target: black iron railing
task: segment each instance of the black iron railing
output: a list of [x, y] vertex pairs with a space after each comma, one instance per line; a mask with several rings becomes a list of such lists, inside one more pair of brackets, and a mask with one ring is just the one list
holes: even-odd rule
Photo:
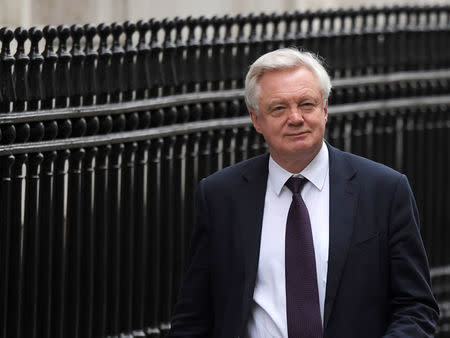
[[12, 30], [6, 27], [0, 30], [0, 315], [0, 337], [161, 337], [167, 329], [182, 274], [188, 238], [194, 221], [193, 194], [198, 181], [212, 172], [268, 150], [262, 139], [252, 128], [242, 97], [243, 78], [249, 63], [262, 53], [282, 46], [296, 46], [312, 50], [326, 58], [334, 87], [330, 103], [327, 139], [335, 146], [380, 161], [407, 174], [415, 192], [422, 221], [422, 232], [432, 268], [434, 289], [442, 310], [439, 337], [448, 337], [450, 333], [450, 251], [447, 244], [450, 240], [450, 181], [450, 6], [346, 9], [278, 14], [140, 21], [136, 23], [63, 26]]

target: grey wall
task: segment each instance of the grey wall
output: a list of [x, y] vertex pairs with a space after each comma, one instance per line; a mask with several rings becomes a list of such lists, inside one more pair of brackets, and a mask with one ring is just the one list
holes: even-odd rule
[[103, 22], [110, 23], [114, 21], [119, 21], [180, 16], [181, 17], [206, 15], [206, 16], [243, 13], [258, 13], [262, 11], [271, 12], [275, 11], [298, 10], [347, 6], [356, 6], [376, 4], [379, 6], [385, 4], [450, 4], [450, 0], [425, 0], [419, 1], [413, 0], [299, 0], [171, 0], [0, 0], [0, 25], [13, 27], [20, 26], [30, 27], [36, 25], [55, 24], [92, 23], [97, 24]]

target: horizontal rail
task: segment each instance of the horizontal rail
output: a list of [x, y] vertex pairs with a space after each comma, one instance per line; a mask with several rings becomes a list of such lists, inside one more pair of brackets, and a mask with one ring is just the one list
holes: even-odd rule
[[338, 88], [343, 88], [366, 85], [388, 84], [401, 82], [414, 81], [433, 80], [450, 79], [450, 69], [444, 69], [442, 70], [419, 71], [409, 72], [400, 72], [377, 75], [342, 78], [332, 80], [333, 87]]
[[445, 276], [450, 276], [450, 265], [445, 265], [447, 266], [442, 266], [432, 267], [430, 268], [430, 272], [431, 278], [433, 278]]
[[[244, 95], [243, 89], [232, 89], [219, 91], [190, 93], [125, 102], [91, 106], [73, 107], [58, 109], [41, 110], [33, 111], [8, 113], [0, 115], [0, 124], [27, 123], [41, 121], [94, 116], [111, 115], [115, 115], [124, 113], [154, 110], [168, 107], [215, 101], [227, 101], [235, 99], [243, 99]], [[336, 79], [332, 81], [333, 87], [337, 89], [355, 86], [385, 84], [409, 81], [435, 80], [450, 79], [450, 70], [442, 70], [438, 71], [403, 72], [388, 74]], [[354, 107], [365, 110], [366, 103], [361, 103]], [[426, 98], [420, 98], [420, 100], [426, 100]], [[342, 105], [344, 107], [351, 105]], [[335, 112], [339, 113], [340, 109]]]
[[36, 111], [11, 113], [5, 114], [0, 116], [0, 124], [22, 123], [71, 118], [77, 118], [93, 116], [110, 115], [115, 115], [124, 113], [154, 110], [162, 108], [215, 101], [239, 99], [243, 97], [243, 89], [235, 89], [233, 90], [228, 90], [212, 92], [198, 92], [175, 95], [125, 102], [79, 107], [71, 107], [59, 109], [40, 110]]
[[415, 97], [400, 99], [393, 99], [372, 101], [360, 102], [362, 103], [343, 104], [334, 106], [330, 106], [328, 111], [330, 115], [338, 115], [362, 112], [376, 111], [381, 110], [391, 110], [415, 107], [423, 107], [445, 105], [450, 105], [450, 95], [444, 95], [440, 96]]
[[16, 144], [0, 146], [0, 156], [10, 154], [15, 154], [31, 152], [42, 152], [65, 149], [98, 146], [109, 144], [125, 143], [157, 138], [202, 132], [217, 129], [227, 129], [244, 127], [252, 125], [249, 117], [245, 116], [246, 117], [229, 118], [192, 122], [185, 123], [147, 129], [113, 133], [102, 135], [88, 136], [57, 140], [28, 143]]
[[[130, 131], [112, 133], [101, 135], [87, 136], [53, 140], [5, 145], [0, 145], [0, 156], [11, 154], [17, 154], [31, 152], [41, 152], [74, 148], [99, 146], [109, 144], [125, 143], [185, 134], [189, 134], [211, 130], [239, 128], [251, 126], [251, 119], [247, 116], [239, 117], [215, 119], [183, 123], [166, 126]], [[414, 107], [426, 107], [444, 105], [450, 105], [450, 95], [443, 96], [419, 97], [404, 99], [393, 99], [352, 104], [346, 104], [329, 107], [329, 115], [347, 114], [383, 110], [391, 110]]]

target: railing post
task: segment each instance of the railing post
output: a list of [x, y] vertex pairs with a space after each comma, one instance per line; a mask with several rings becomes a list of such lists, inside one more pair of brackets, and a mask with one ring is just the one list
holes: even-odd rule
[[64, 108], [68, 106], [68, 99], [71, 95], [72, 88], [71, 87], [72, 82], [71, 82], [69, 66], [72, 56], [67, 49], [67, 40], [70, 35], [70, 28], [65, 25], [59, 25], [58, 29], [59, 47], [57, 52], [58, 56], [58, 60], [56, 64], [56, 76], [56, 91], [55, 108]]
[[125, 42], [125, 46], [124, 50], [125, 52], [123, 62], [124, 77], [123, 98], [124, 101], [131, 101], [133, 98], [133, 94], [137, 87], [136, 62], [137, 48], [133, 44], [133, 36], [136, 30], [136, 24], [129, 21], [124, 22], [124, 29], [126, 37]]
[[224, 68], [224, 42], [221, 36], [221, 29], [224, 23], [224, 19], [221, 17], [214, 16], [211, 20], [212, 25], [214, 30], [213, 38], [211, 48], [211, 80], [212, 84], [211, 89], [214, 90], [219, 90], [225, 74], [228, 70]]
[[13, 110], [17, 112], [25, 110], [25, 104], [29, 98], [29, 90], [27, 72], [27, 67], [30, 60], [29, 56], [25, 52], [25, 42], [28, 38], [28, 31], [21, 27], [17, 27], [15, 31], [15, 36], [17, 43], [17, 47], [16, 52], [14, 56], [15, 60], [14, 71], [14, 80], [16, 88], [16, 100], [14, 101], [14, 105]]
[[136, 95], [136, 99], [142, 99], [146, 97], [146, 91], [150, 86], [149, 70], [149, 66], [148, 61], [150, 48], [146, 41], [146, 35], [149, 30], [149, 26], [148, 22], [141, 20], [137, 21], [137, 29], [139, 33], [139, 41], [137, 47], [136, 69], [137, 77]]
[[83, 82], [84, 86], [83, 97], [83, 105], [92, 105], [94, 102], [94, 98], [97, 92], [96, 73], [96, 62], [98, 58], [98, 54], [96, 50], [94, 50], [94, 44], [93, 40], [97, 32], [96, 27], [91, 24], [87, 24], [84, 26], [85, 38], [85, 48], [84, 50], [85, 58], [83, 70]]
[[225, 35], [224, 39], [223, 50], [224, 70], [226, 70], [224, 74], [224, 88], [229, 89], [233, 88], [233, 80], [236, 76], [237, 70], [237, 66], [234, 55], [234, 51], [236, 47], [236, 42], [234, 38], [233, 40], [232, 34], [233, 18], [227, 15], [223, 18], [225, 26]]
[[178, 83], [178, 81], [175, 67], [176, 47], [172, 40], [172, 32], [175, 26], [173, 20], [163, 19], [162, 26], [164, 30], [164, 39], [162, 53], [162, 62], [161, 67], [162, 73], [163, 91], [163, 95], [173, 95], [175, 91], [175, 87]]
[[82, 97], [85, 92], [84, 87], [83, 77], [84, 67], [84, 62], [86, 57], [85, 53], [81, 50], [80, 41], [84, 33], [84, 28], [80, 25], [71, 25], [72, 44], [71, 55], [72, 55], [70, 67], [70, 76], [73, 84], [70, 99], [70, 106], [80, 106]]
[[42, 30], [35, 27], [33, 27], [28, 31], [31, 43], [30, 51], [28, 55], [30, 60], [29, 64], [28, 73], [29, 93], [28, 110], [37, 110], [39, 106], [39, 101], [43, 98], [42, 91], [42, 87], [41, 66], [44, 60], [43, 56], [39, 53], [39, 42], [43, 36]]
[[114, 23], [111, 27], [112, 34], [113, 38], [113, 42], [111, 52], [111, 62], [110, 66], [111, 74], [111, 79], [115, 79], [111, 84], [110, 88], [111, 94], [110, 101], [115, 103], [120, 102], [124, 86], [124, 75], [125, 73], [123, 64], [123, 60], [125, 52], [123, 47], [121, 45], [120, 39], [124, 29], [122, 24], [118, 23]]
[[96, 87], [97, 91], [96, 95], [96, 104], [104, 104], [108, 102], [109, 96], [111, 92], [111, 63], [112, 53], [108, 45], [108, 38], [111, 33], [111, 28], [109, 25], [102, 23], [97, 28], [98, 35], [100, 36], [100, 42], [98, 50], [97, 70]]
[[248, 45], [249, 40], [245, 33], [245, 27], [247, 24], [247, 17], [240, 14], [236, 16], [236, 20], [238, 27], [238, 32], [236, 48], [236, 68], [237, 74], [235, 74], [236, 86], [238, 88], [244, 88], [243, 76], [246, 72], [247, 67], [249, 66]]
[[157, 97], [159, 94], [159, 89], [162, 85], [162, 76], [159, 58], [162, 50], [162, 46], [158, 39], [158, 34], [161, 27], [161, 22], [157, 20], [151, 19], [149, 23], [150, 24], [151, 38], [150, 44], [149, 63], [150, 82], [149, 91], [150, 97]]
[[12, 30], [6, 27], [0, 28], [0, 39], [2, 42], [2, 46], [0, 56], [0, 113], [6, 113], [10, 111], [10, 103], [16, 101], [16, 95], [15, 86], [12, 75], [12, 68], [15, 62], [15, 58], [10, 52], [10, 44], [14, 37], [14, 34]]

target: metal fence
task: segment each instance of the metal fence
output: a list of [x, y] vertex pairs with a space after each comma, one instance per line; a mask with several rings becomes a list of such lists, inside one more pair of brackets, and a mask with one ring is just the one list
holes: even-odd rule
[[182, 274], [187, 243], [194, 219], [193, 193], [199, 179], [225, 166], [268, 150], [262, 139], [252, 128], [242, 98], [243, 77], [250, 62], [262, 53], [282, 46], [298, 46], [317, 52], [327, 60], [335, 88], [330, 101], [327, 138], [331, 144], [387, 164], [408, 175], [417, 199], [422, 221], [422, 232], [432, 268], [434, 290], [442, 309], [438, 337], [450, 337], [450, 202], [450, 6], [344, 9], [280, 14], [156, 20], [84, 26], [0, 29], [0, 337], [161, 337], [167, 329]]

